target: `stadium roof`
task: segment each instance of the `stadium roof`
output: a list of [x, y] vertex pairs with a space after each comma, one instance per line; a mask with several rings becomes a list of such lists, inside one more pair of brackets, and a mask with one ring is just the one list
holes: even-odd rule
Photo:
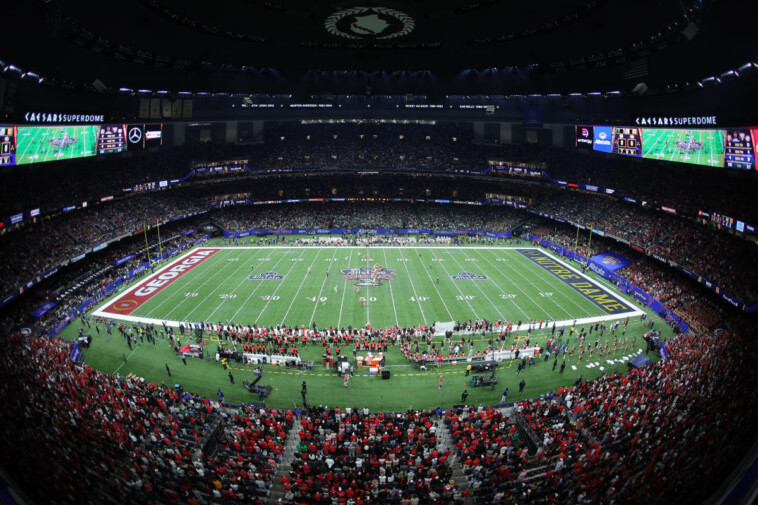
[[94, 0], [17, 2], [14, 17], [4, 28], [7, 45], [0, 58], [38, 74], [76, 82], [100, 80], [113, 88], [119, 87], [181, 90], [256, 91], [271, 92], [302, 85], [334, 92], [362, 92], [366, 85], [373, 85], [379, 93], [387, 83], [430, 89], [439, 85], [447, 91], [494, 93], [505, 87], [516, 92], [571, 92], [592, 84], [602, 90], [632, 88], [636, 83], [697, 80], [739, 65], [752, 59], [752, 16], [733, 11], [729, 6], [709, 0], [640, 0], [633, 2], [602, 0], [542, 0], [538, 2], [509, 2], [502, 0], [316, 2], [300, 0], [224, 0], [220, 2], [188, 2], [184, 0], [142, 0], [113, 4]]

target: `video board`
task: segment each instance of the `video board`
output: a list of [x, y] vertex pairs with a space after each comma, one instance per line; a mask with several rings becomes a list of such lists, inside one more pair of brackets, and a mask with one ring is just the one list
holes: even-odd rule
[[16, 156], [15, 131], [13, 126], [4, 126], [0, 128], [0, 166], [10, 166], [16, 164]]
[[0, 126], [0, 167], [5, 166], [22, 165], [119, 153], [129, 150], [140, 150], [152, 147], [162, 146], [163, 140], [162, 123], [154, 124], [110, 124], [34, 126]]
[[639, 157], [642, 153], [642, 139], [641, 128], [635, 127], [614, 127], [612, 131], [612, 153], [622, 155]]
[[576, 126], [576, 138], [575, 146], [580, 148], [591, 149], [593, 148], [594, 138], [594, 126]]
[[122, 152], [126, 150], [126, 129], [124, 124], [115, 124], [113, 125], [100, 125], [98, 133], [97, 148], [97, 155], [117, 153]]
[[665, 161], [744, 170], [758, 170], [758, 150], [755, 139], [758, 134], [758, 128], [704, 129], [681, 129], [634, 127], [595, 126], [576, 126], [576, 147], [588, 147], [592, 137], [592, 149], [596, 151]]
[[756, 170], [756, 155], [755, 136], [756, 130], [752, 130], [748, 128], [736, 128], [726, 130], [726, 143], [725, 166], [729, 168], [748, 170]]
[[98, 125], [88, 125], [84, 126], [34, 126], [30, 127], [20, 126], [16, 128], [16, 165], [55, 161], [93, 156], [97, 153], [96, 148], [98, 133]]
[[643, 132], [642, 145], [642, 157], [644, 158], [709, 166], [724, 167], [725, 145], [725, 136], [723, 130], [691, 130], [669, 129], [652, 129], [644, 128]]
[[139, 150], [162, 145], [162, 124], [130, 124], [125, 126], [127, 142], [127, 150]]

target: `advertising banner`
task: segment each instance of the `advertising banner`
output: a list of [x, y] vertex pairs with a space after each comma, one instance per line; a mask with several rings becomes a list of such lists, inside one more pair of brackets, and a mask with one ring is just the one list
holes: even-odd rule
[[601, 265], [606, 269], [610, 271], [615, 271], [625, 267], [632, 263], [630, 260], [617, 253], [611, 251], [591, 257], [592, 261]]

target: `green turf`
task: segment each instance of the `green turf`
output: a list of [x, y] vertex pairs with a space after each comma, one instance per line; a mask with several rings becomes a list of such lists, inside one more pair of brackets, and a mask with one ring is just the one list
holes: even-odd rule
[[[224, 249], [168, 287], [138, 311], [141, 316], [221, 322], [237, 313], [236, 322], [307, 324], [312, 321], [321, 326], [352, 324], [359, 327], [368, 318], [374, 326], [415, 325], [423, 322], [505, 317], [514, 321], [525, 316], [540, 319], [568, 319], [602, 315], [602, 310], [514, 251], [506, 249], [442, 248], [365, 249], [305, 248], [282, 249], [257, 247], [245, 249]], [[587, 368], [588, 357], [578, 364], [576, 352], [562, 375], [542, 361], [517, 377], [515, 363], [503, 362], [496, 375], [501, 381], [494, 390], [469, 387], [464, 363], [421, 372], [410, 367], [398, 348], [390, 348], [385, 359], [393, 377], [387, 382], [375, 376], [356, 375], [346, 390], [337, 374], [321, 365], [321, 345], [300, 346], [300, 358], [318, 363], [314, 371], [303, 372], [267, 365], [262, 382], [275, 388], [266, 404], [273, 407], [301, 406], [300, 383], [307, 380], [310, 404], [363, 407], [388, 410], [449, 406], [459, 402], [462, 390], [469, 389], [469, 404], [489, 404], [498, 402], [505, 387], [511, 388], [510, 400], [542, 394], [573, 383], [580, 373], [588, 379], [614, 369], [626, 371], [626, 364], [610, 365], [594, 356], [606, 369]], [[257, 400], [241, 384], [254, 378], [251, 368], [231, 363], [236, 384], [232, 385], [223, 367], [212, 361], [188, 358], [186, 367], [166, 342], [159, 338], [156, 347], [146, 341], [130, 352], [124, 339], [116, 333], [108, 338], [101, 325], [99, 336], [94, 327], [84, 329], [95, 337], [92, 347], [85, 350], [87, 364], [109, 373], [134, 374], [156, 383], [181, 384], [185, 389], [214, 399], [219, 388], [230, 402], [247, 402]], [[360, 296], [351, 288], [354, 282], [337, 273], [341, 269], [376, 263], [399, 270], [381, 286], [360, 288]], [[284, 281], [248, 281], [251, 263], [261, 263], [254, 272], [273, 271], [286, 274]], [[634, 315], [627, 331], [629, 345], [635, 335], [637, 348], [645, 343], [641, 337], [646, 329]], [[463, 271], [486, 274], [487, 280], [452, 281], [451, 276]], [[75, 337], [82, 323], [78, 321], [65, 330], [64, 336]], [[217, 337], [208, 335], [210, 353], [215, 353]], [[656, 328], [664, 329], [664, 337], [672, 333], [656, 316]], [[532, 342], [545, 343], [547, 335], [532, 335]], [[522, 395], [518, 393], [518, 383], [522, 378], [528, 383]], [[483, 349], [487, 343], [476, 338], [475, 349]], [[327, 296], [326, 305], [308, 300]], [[343, 353], [352, 358], [352, 347], [343, 346]], [[591, 274], [594, 281], [609, 287], [609, 283]], [[620, 350], [612, 359], [634, 352]], [[369, 299], [365, 307], [357, 300], [361, 296]], [[169, 364], [173, 377], [168, 377], [164, 364]], [[439, 389], [439, 374], [444, 375], [443, 388]], [[371, 261], [358, 260], [362, 251]], [[128, 356], [128, 363], [123, 365], [122, 352]], [[517, 295], [500, 299], [499, 294]], [[328, 280], [325, 274], [328, 265], [330, 273]]]
[[[667, 161], [679, 162], [709, 166], [724, 167], [725, 138], [723, 130], [688, 130], [656, 129], [642, 128], [643, 137], [642, 142], [643, 148], [642, 157]], [[688, 149], [677, 146], [676, 143], [688, 143], [692, 143], [692, 147]]]
[[[218, 323], [301, 326], [362, 327], [367, 324], [382, 327], [395, 325], [403, 327], [438, 321], [464, 321], [469, 319], [548, 320], [568, 320], [606, 315], [604, 311], [549, 273], [511, 248], [281, 248], [223, 248], [167, 287], [130, 315], [134, 317], [163, 321], [200, 321]], [[340, 271], [372, 267], [377, 264], [391, 271], [390, 280], [380, 280], [378, 286], [359, 286]], [[252, 265], [253, 273], [270, 272], [283, 276], [284, 280], [249, 280]], [[454, 280], [462, 271], [484, 276], [482, 280]]]
[[96, 149], [98, 126], [93, 124], [86, 126], [61, 126], [39, 127], [19, 127], [17, 137], [17, 165], [92, 156], [96, 155]]

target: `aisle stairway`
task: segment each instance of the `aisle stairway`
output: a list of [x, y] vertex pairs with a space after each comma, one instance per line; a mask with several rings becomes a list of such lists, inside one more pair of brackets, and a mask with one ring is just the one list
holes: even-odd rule
[[[459, 491], [463, 493], [469, 489], [469, 484], [459, 460], [456, 450], [455, 443], [449, 428], [444, 426], [444, 423], [441, 422], [437, 434], [437, 449], [441, 452], [450, 451], [450, 457], [448, 460], [452, 473], [451, 478], [455, 483]], [[464, 499], [464, 505], [472, 505], [476, 502], [470, 497]], [[451, 463], [449, 462], [455, 460]]]
[[276, 473], [270, 483], [271, 487], [267, 502], [268, 505], [278, 505], [279, 499], [283, 500], [286, 492], [281, 483], [281, 479], [288, 474], [296, 454], [296, 450], [299, 440], [298, 433], [301, 427], [299, 419], [296, 419], [286, 436], [286, 442], [282, 451], [282, 460], [278, 463]]

